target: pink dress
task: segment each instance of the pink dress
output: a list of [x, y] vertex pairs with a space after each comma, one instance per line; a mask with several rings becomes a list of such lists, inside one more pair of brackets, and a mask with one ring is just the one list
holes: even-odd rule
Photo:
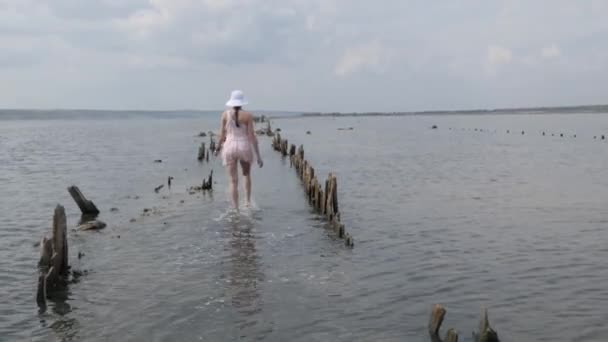
[[249, 138], [248, 126], [240, 124], [239, 128], [236, 126], [235, 113], [232, 109], [228, 111], [228, 119], [225, 126], [226, 134], [226, 139], [222, 148], [222, 157], [223, 165], [225, 166], [238, 161], [242, 161], [250, 163], [253, 161], [253, 150], [251, 142]]

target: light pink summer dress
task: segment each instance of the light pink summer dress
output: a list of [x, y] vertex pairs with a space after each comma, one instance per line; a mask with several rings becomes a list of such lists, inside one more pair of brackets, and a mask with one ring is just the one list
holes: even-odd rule
[[253, 153], [247, 125], [240, 124], [237, 128], [235, 118], [235, 113], [232, 109], [228, 111], [228, 119], [225, 126], [226, 134], [226, 139], [222, 151], [222, 160], [224, 166], [240, 161], [251, 163], [253, 159]]

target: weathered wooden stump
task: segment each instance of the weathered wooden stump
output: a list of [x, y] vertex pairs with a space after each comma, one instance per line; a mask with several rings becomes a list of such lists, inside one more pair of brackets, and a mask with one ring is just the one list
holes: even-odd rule
[[482, 311], [479, 329], [479, 334], [473, 333], [473, 339], [478, 342], [499, 342], [498, 336], [496, 332], [490, 325], [488, 317], [487, 309], [483, 308]]
[[54, 212], [53, 220], [52, 235], [51, 239], [43, 238], [40, 249], [39, 272], [37, 296], [37, 301], [40, 305], [44, 305], [47, 298], [53, 295], [54, 292], [64, 287], [66, 283], [65, 279], [68, 274], [69, 268], [67, 233], [67, 221], [64, 207], [58, 204]]
[[[439, 338], [440, 329], [447, 311], [439, 304], [435, 304], [432, 309], [428, 325], [429, 334], [432, 342], [458, 342], [458, 334], [456, 330], [452, 329], [448, 330], [444, 339]], [[482, 316], [480, 324], [479, 333], [473, 332], [473, 340], [477, 342], [499, 342], [497, 334], [491, 327], [488, 320], [487, 311], [485, 308], [482, 312]]]
[[68, 187], [68, 191], [72, 197], [79, 207], [83, 215], [92, 216], [97, 216], [100, 212], [92, 201], [86, 199], [86, 198], [81, 192], [77, 186], [73, 185]]
[[209, 151], [210, 149], [211, 153], [215, 153], [216, 151], [216, 143], [214, 139], [213, 140], [213, 136], [210, 136], [210, 142]]
[[203, 161], [205, 158], [205, 143], [203, 142], [199, 148], [198, 153], [198, 158], [196, 158], [200, 161]]
[[201, 188], [201, 190], [212, 190], [213, 186], [213, 171], [212, 169], [209, 175], [207, 180], [204, 179]]

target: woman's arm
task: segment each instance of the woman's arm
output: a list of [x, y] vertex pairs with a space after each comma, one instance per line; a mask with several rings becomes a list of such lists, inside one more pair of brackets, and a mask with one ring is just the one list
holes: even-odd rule
[[248, 126], [248, 132], [250, 143], [253, 145], [257, 160], [258, 165], [261, 167], [263, 166], [263, 162], [259, 151], [258, 141], [255, 132], [253, 116], [252, 114], [249, 115]]
[[216, 150], [218, 153], [221, 149], [226, 139], [226, 112], [223, 112], [221, 118], [220, 136], [218, 141], [218, 145]]

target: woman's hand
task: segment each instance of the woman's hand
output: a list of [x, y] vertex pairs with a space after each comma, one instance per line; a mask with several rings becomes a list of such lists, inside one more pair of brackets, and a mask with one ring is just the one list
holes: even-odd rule
[[261, 158], [257, 158], [257, 163], [260, 168], [264, 167], [263, 166], [263, 160]]

